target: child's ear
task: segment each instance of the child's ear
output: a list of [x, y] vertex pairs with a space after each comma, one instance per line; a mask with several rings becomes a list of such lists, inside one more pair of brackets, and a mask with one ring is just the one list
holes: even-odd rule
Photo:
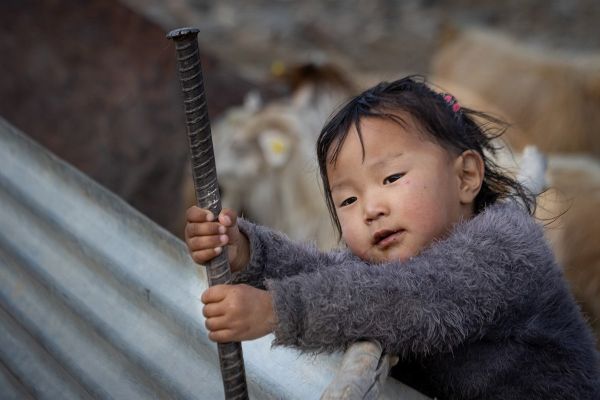
[[455, 160], [455, 165], [459, 180], [459, 199], [462, 204], [468, 204], [472, 203], [479, 192], [481, 188], [484, 176], [484, 163], [480, 154], [473, 150], [466, 150]]

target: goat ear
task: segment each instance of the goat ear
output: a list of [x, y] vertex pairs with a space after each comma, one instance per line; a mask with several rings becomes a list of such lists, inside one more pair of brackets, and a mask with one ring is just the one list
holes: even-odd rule
[[255, 90], [251, 90], [245, 95], [242, 109], [251, 113], [255, 113], [259, 111], [263, 106], [263, 101], [262, 97], [259, 92]]
[[266, 130], [261, 132], [258, 138], [258, 142], [264, 158], [269, 166], [275, 168], [280, 168], [284, 166], [290, 158], [292, 149], [292, 142], [287, 135], [277, 130]]

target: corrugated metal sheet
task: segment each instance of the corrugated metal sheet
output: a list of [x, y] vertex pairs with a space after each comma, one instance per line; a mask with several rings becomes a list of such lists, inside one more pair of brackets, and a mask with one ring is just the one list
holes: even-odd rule
[[[188, 256], [183, 243], [136, 211], [120, 199], [18, 132], [0, 117], [0, 398], [72, 399], [77, 398], [151, 399], [156, 398], [205, 399], [224, 398], [215, 344], [207, 340], [199, 295], [207, 286], [204, 269], [194, 264]], [[306, 357], [290, 349], [270, 348], [271, 336], [243, 344], [249, 388], [252, 399], [317, 399], [333, 377], [340, 360], [339, 356]], [[390, 379], [384, 389], [384, 398], [420, 399], [421, 395]]]

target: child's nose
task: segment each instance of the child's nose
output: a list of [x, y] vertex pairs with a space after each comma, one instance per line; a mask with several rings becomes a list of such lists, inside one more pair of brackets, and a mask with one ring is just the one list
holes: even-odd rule
[[389, 214], [389, 209], [386, 205], [382, 199], [373, 198], [375, 199], [370, 200], [365, 203], [364, 212], [364, 219], [367, 224], [381, 217]]

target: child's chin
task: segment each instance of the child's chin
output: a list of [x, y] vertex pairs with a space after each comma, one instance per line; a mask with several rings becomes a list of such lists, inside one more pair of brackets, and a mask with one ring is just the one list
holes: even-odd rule
[[404, 262], [414, 256], [411, 254], [406, 254], [406, 252], [399, 251], [399, 249], [394, 249], [387, 252], [381, 253], [371, 254], [367, 257], [362, 259], [368, 262], [373, 263], [400, 262]]

